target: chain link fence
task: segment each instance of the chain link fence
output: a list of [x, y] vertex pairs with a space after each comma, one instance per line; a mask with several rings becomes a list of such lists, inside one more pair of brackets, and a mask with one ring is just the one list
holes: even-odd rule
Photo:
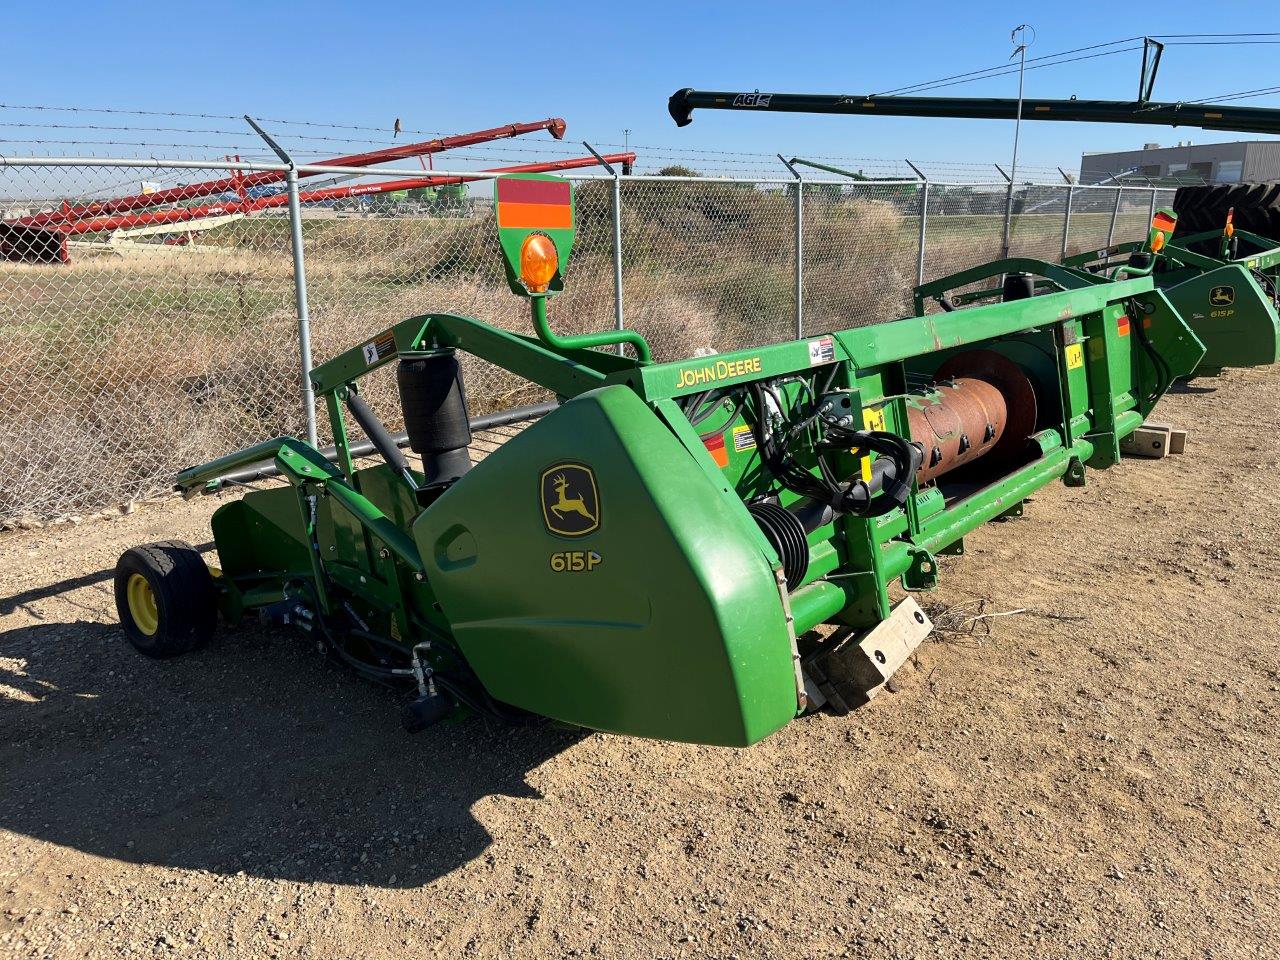
[[[22, 160], [0, 166], [0, 456], [0, 523], [75, 516], [163, 493], [181, 468], [279, 434], [305, 435], [290, 207], [282, 184], [259, 188], [263, 209], [235, 213], [234, 192], [171, 203], [150, 219], [88, 204], [227, 177], [227, 165]], [[649, 338], [657, 360], [668, 360], [908, 316], [913, 284], [1000, 257], [1008, 202], [1011, 255], [1046, 259], [1144, 236], [1151, 209], [1171, 202], [1173, 192], [1134, 188], [1028, 185], [1012, 190], [1000, 185], [815, 180], [576, 176], [578, 231], [564, 292], [553, 304], [554, 326], [567, 334], [608, 329], [623, 321]], [[296, 212], [302, 237], [314, 362], [319, 363], [406, 316], [431, 312], [463, 313], [518, 331], [527, 328], [526, 305], [507, 290], [487, 184], [451, 189], [366, 194], [301, 202]], [[500, 369], [467, 357], [468, 392], [473, 416], [547, 398], [542, 391]], [[400, 428], [393, 376], [385, 369], [362, 386], [373, 407], [395, 430]], [[622, 250], [615, 251], [615, 196]]]

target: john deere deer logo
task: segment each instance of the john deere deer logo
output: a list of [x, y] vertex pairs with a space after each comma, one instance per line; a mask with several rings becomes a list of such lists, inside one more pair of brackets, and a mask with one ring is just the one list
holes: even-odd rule
[[1211, 306], [1228, 306], [1234, 304], [1234, 289], [1230, 286], [1216, 286], [1211, 289], [1209, 295], [1209, 301]]
[[587, 466], [577, 463], [559, 463], [543, 471], [540, 482], [540, 494], [545, 525], [551, 533], [566, 537], [580, 537], [595, 531], [599, 526], [600, 511], [599, 496], [593, 471]]

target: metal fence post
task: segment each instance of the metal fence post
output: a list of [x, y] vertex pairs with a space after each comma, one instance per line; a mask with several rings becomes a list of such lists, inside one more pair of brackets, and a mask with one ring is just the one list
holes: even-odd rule
[[1061, 252], [1061, 258], [1065, 259], [1068, 254], [1069, 231], [1070, 231], [1072, 207], [1074, 194], [1074, 184], [1069, 184], [1067, 188], [1066, 206], [1065, 210], [1063, 226]]
[[286, 175], [297, 318], [298, 322], [301, 383], [301, 395], [308, 443], [313, 447], [318, 446], [314, 391], [310, 377], [312, 366], [309, 307], [308, 301], [301, 215], [296, 164], [292, 157], [271, 138], [249, 115], [244, 118], [288, 167]]
[[308, 442], [314, 447], [318, 446], [314, 391], [310, 377], [312, 366], [310, 334], [310, 322], [298, 180], [296, 168], [291, 166], [287, 173], [287, 183], [296, 304], [299, 333], [299, 350], [301, 373], [301, 390]]
[[999, 165], [995, 164], [996, 168], [1007, 181], [1006, 205], [1003, 222], [1001, 252], [1001, 257], [1006, 259], [1009, 255], [1011, 246], [1012, 217], [1014, 188], [1014, 182], [1011, 176], [1004, 171]]
[[624, 329], [623, 308], [623, 280], [621, 218], [621, 172], [614, 174], [613, 183], [613, 248], [615, 300], [615, 325], [617, 330]]
[[803, 338], [803, 244], [804, 240], [803, 221], [803, 179], [792, 163], [787, 160], [779, 153], [778, 158], [787, 168], [795, 179], [795, 218], [796, 222], [795, 237], [796, 252], [795, 275], [795, 335], [797, 339]]
[[[583, 144], [612, 177], [612, 208], [613, 258], [615, 309], [615, 329], [620, 330], [624, 329], [623, 310], [623, 285], [621, 223], [621, 174], [588, 143], [583, 140]], [[620, 344], [617, 352], [622, 353], [624, 349]]]
[[1149, 222], [1154, 220], [1157, 208], [1157, 188], [1153, 187], [1152, 186], [1149, 211]]
[[920, 189], [920, 202], [918, 240], [917, 271], [917, 285], [923, 284], [925, 276], [927, 230], [927, 220], [930, 186], [929, 182], [925, 180]]
[[1109, 247], [1113, 244], [1115, 231], [1117, 224], [1118, 216], [1123, 195], [1123, 187], [1116, 187], [1116, 199], [1111, 218], [1106, 245]]
[[917, 286], [924, 283], [925, 267], [927, 236], [927, 216], [929, 197], [929, 182], [927, 176], [913, 163], [909, 159], [905, 159], [905, 163], [909, 166], [921, 182], [920, 204], [918, 234], [917, 271]]

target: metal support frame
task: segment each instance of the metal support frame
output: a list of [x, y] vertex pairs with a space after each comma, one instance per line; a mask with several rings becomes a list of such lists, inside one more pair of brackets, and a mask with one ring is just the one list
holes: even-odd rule
[[1075, 189], [1075, 185], [1070, 183], [1067, 187], [1067, 193], [1063, 226], [1061, 253], [1062, 259], [1067, 256], [1071, 219], [1072, 208]]
[[1153, 186], [1151, 192], [1149, 208], [1149, 222], [1154, 220], [1157, 208], [1157, 198], [1158, 190]]
[[298, 167], [292, 157], [249, 115], [245, 115], [245, 120], [287, 166], [286, 175], [291, 241], [293, 257], [296, 310], [298, 323], [301, 376], [301, 395], [308, 442], [313, 449], [318, 446], [314, 391], [311, 380], [312, 360], [310, 334], [310, 322], [298, 182]]
[[796, 200], [795, 205], [796, 233], [795, 304], [795, 335], [797, 339], [803, 338], [803, 302], [804, 298], [803, 281], [803, 198], [804, 180], [793, 164], [781, 154], [777, 154], [779, 159], [795, 179]]
[[[583, 145], [599, 162], [612, 177], [612, 192], [613, 198], [612, 211], [614, 284], [615, 306], [615, 330], [624, 330], [623, 308], [623, 279], [621, 225], [621, 174], [599, 154], [589, 142], [583, 141]], [[622, 352], [623, 348], [620, 344], [617, 351]]]
[[1111, 246], [1114, 241], [1115, 230], [1117, 225], [1118, 216], [1123, 196], [1124, 186], [1116, 186], [1116, 198], [1110, 222], [1106, 246]]

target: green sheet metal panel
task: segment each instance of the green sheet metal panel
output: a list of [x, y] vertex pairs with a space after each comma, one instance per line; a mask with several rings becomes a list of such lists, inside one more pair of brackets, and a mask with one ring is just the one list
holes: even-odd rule
[[797, 700], [791, 646], [773, 571], [755, 537], [744, 535], [748, 519], [740, 501], [719, 485], [631, 389], [613, 385], [582, 395], [519, 434], [479, 464], [416, 522], [412, 530], [426, 564], [427, 575], [463, 653], [490, 694], [500, 700], [556, 719], [612, 732], [718, 745], [749, 745], [781, 727], [796, 714]]
[[1228, 264], [1166, 288], [1165, 294], [1206, 347], [1205, 372], [1231, 367], [1266, 365], [1280, 361], [1280, 323], [1269, 299], [1248, 270], [1240, 265]]

